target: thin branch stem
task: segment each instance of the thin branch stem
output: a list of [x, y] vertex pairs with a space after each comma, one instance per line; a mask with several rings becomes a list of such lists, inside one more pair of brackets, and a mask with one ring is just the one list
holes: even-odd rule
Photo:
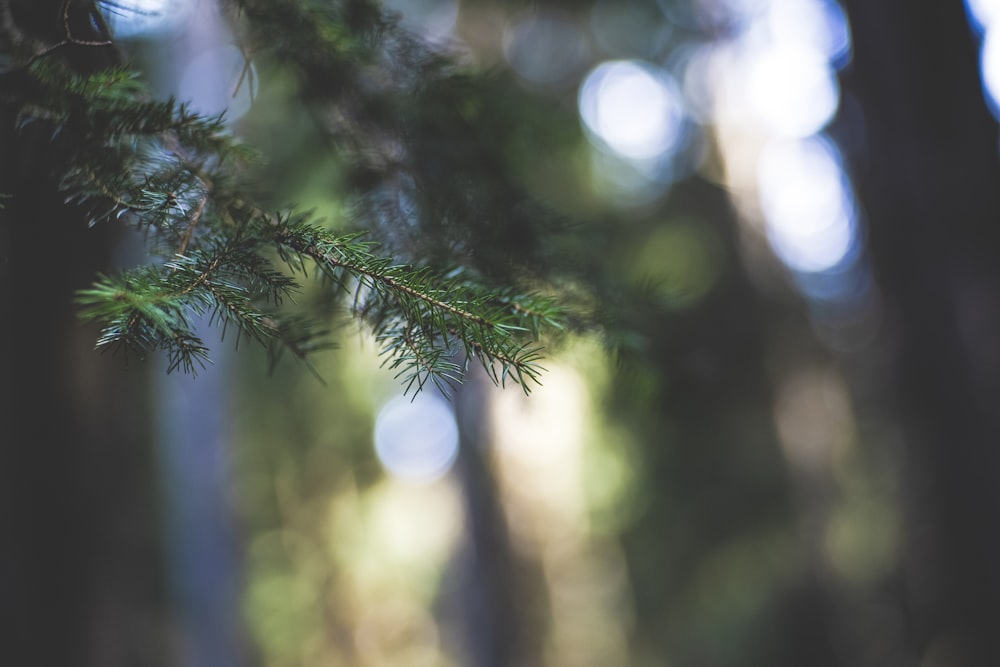
[[433, 376], [435, 372], [433, 365], [429, 360], [427, 360], [421, 352], [419, 347], [413, 339], [411, 332], [412, 327], [407, 327], [403, 332], [403, 340], [418, 363], [429, 375]]
[[177, 252], [178, 255], [183, 255], [191, 241], [195, 230], [204, 212], [210, 195], [210, 191], [206, 190], [205, 194], [200, 200], [191, 217], [182, 237], [180, 245]]
[[108, 46], [112, 45], [112, 41], [108, 39], [98, 41], [96, 40], [83, 40], [75, 38], [72, 33], [69, 20], [69, 11], [71, 6], [72, 0], [65, 0], [63, 6], [63, 23], [65, 39], [63, 44], [71, 44], [81, 46]]
[[496, 324], [483, 317], [467, 311], [435, 298], [428, 294], [400, 282], [391, 276], [376, 272], [370, 268], [338, 258], [329, 252], [323, 253], [312, 244], [304, 245], [296, 243], [294, 239], [285, 234], [279, 234], [277, 240], [287, 245], [297, 252], [304, 254], [320, 264], [327, 264], [346, 269], [373, 281], [382, 283], [392, 289], [406, 294], [424, 302], [431, 306], [448, 312], [460, 318], [488, 329], [495, 328]]
[[[73, 35], [70, 23], [69, 16], [72, 0], [64, 0], [62, 8], [63, 39], [47, 46], [31, 55], [25, 63], [25, 67], [29, 67], [35, 62], [66, 46], [103, 47], [112, 46], [113, 42], [109, 39], [95, 40], [79, 39]], [[6, 31], [15, 25], [5, 4], [5, 10], [2, 16], [3, 26]], [[103, 22], [98, 13], [98, 20], [104, 31]]]

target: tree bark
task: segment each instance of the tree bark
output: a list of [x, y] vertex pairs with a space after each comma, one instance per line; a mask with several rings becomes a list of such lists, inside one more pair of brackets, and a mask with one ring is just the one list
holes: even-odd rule
[[886, 306], [884, 343], [892, 354], [897, 418], [906, 446], [909, 504], [903, 562], [911, 638], [918, 652], [947, 656], [947, 665], [1000, 664], [1000, 645], [995, 632], [1000, 623], [1000, 432], [996, 409], [1000, 376], [996, 341], [1000, 339], [1000, 172], [997, 125], [985, 106], [979, 77], [975, 39], [959, 1], [914, 4], [901, 0], [844, 0], [854, 38], [855, 58], [844, 74], [845, 91], [855, 96], [863, 113], [866, 144], [852, 158], [858, 190], [868, 224], [870, 253]]
[[[45, 134], [14, 131], [15, 108], [0, 107], [0, 193], [6, 194], [0, 214], [0, 540], [0, 663], [14, 665], [102, 666], [158, 663], [163, 657], [156, 616], [162, 611], [155, 496], [148, 439], [144, 375], [136, 368], [125, 370], [121, 358], [102, 357], [93, 350], [97, 332], [80, 324], [73, 301], [76, 290], [89, 285], [98, 271], [109, 270], [118, 234], [110, 227], [89, 228], [81, 215], [66, 205], [58, 187], [60, 151]], [[16, 19], [17, 25], [0, 27], [21, 30], [45, 44], [60, 41], [63, 5], [59, 0], [2, 2], [5, 17]], [[67, 58], [79, 72], [96, 71], [114, 61], [107, 47], [63, 46], [44, 57]], [[88, 15], [93, 3], [73, 2], [67, 15], [76, 39], [101, 39]], [[0, 87], [11, 81], [3, 74]], [[13, 39], [8, 30], [0, 39]]]

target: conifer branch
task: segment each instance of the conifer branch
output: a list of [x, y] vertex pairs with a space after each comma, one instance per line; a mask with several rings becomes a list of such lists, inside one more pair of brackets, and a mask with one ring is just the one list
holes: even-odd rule
[[[332, 231], [315, 224], [307, 213], [267, 213], [244, 179], [253, 155], [232, 136], [219, 117], [203, 117], [175, 100], [154, 101], [134, 73], [121, 67], [84, 77], [34, 52], [20, 70], [27, 84], [15, 92], [0, 91], [0, 100], [15, 109], [18, 129], [40, 128], [62, 146], [67, 158], [59, 180], [68, 204], [79, 206], [91, 225], [124, 219], [149, 238], [150, 264], [100, 278], [77, 296], [83, 318], [101, 323], [97, 348], [140, 355], [166, 350], [169, 369], [194, 373], [209, 362], [208, 347], [195, 332], [194, 322], [204, 315], [225, 334], [231, 329], [268, 349], [273, 362], [285, 351], [308, 363], [310, 355], [330, 346], [325, 328], [288, 313], [283, 304], [303, 288], [300, 280], [313, 275], [337, 296], [339, 305], [371, 328], [386, 364], [409, 390], [422, 390], [429, 381], [443, 391], [461, 381], [470, 361], [478, 361], [496, 384], [517, 383], [526, 393], [540, 378], [541, 336], [559, 326], [560, 312], [552, 299], [511, 287], [493, 287], [489, 281], [472, 280], [469, 266], [448, 272], [381, 253], [369, 234]], [[281, 57], [292, 58], [308, 77], [335, 73], [345, 84], [339, 93], [324, 93], [329, 118], [347, 118], [346, 125], [324, 127], [350, 145], [394, 143], [362, 128], [362, 98], [382, 95], [371, 84], [371, 58], [382, 34], [395, 29], [379, 12], [348, 17], [339, 2], [323, 8], [305, 3], [269, 3], [246, 0], [239, 3], [248, 21], [263, 27], [271, 19], [295, 23], [300, 33], [294, 48], [281, 46]], [[62, 5], [62, 40], [48, 52], [66, 45], [105, 47], [108, 42], [78, 38], [71, 29], [69, 0]], [[421, 52], [414, 66], [432, 71], [438, 61]], [[247, 63], [239, 84], [253, 75]], [[363, 1], [356, 6], [369, 12], [375, 6]], [[359, 159], [360, 150], [347, 152], [346, 159]], [[365, 25], [360, 32], [351, 27], [353, 20]], [[400, 34], [396, 45], [411, 45]], [[354, 226], [364, 229], [369, 221], [361, 219]]]
[[509, 296], [466, 282], [460, 283], [426, 270], [395, 264], [370, 252], [371, 245], [355, 236], [333, 238], [320, 229], [301, 222], [291, 223], [285, 221], [275, 230], [274, 239], [279, 246], [311, 259], [328, 279], [345, 289], [349, 288], [347, 277], [355, 279], [355, 312], [371, 321], [384, 353], [392, 359], [391, 368], [401, 368], [409, 386], [423, 387], [427, 379], [453, 384], [458, 375], [458, 367], [451, 359], [453, 341], [460, 341], [465, 356], [478, 359], [496, 383], [512, 381], [530, 391], [528, 380], [536, 383], [539, 378], [539, 348], [515, 342], [515, 333], [534, 330], [537, 326], [524, 322], [525, 318], [543, 318], [554, 322], [557, 312], [553, 304], [540, 301], [534, 306], [521, 306]]

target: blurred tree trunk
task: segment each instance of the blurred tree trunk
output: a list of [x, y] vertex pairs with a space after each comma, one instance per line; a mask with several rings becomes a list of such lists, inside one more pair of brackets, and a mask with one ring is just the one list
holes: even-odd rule
[[485, 379], [477, 375], [456, 392], [456, 418], [459, 428], [460, 452], [456, 467], [461, 483], [466, 506], [469, 540], [462, 557], [462, 599], [458, 601], [466, 643], [464, 661], [471, 667], [505, 667], [517, 663], [521, 619], [515, 599], [514, 572], [511, 549], [495, 480], [487, 460], [488, 442], [486, 410]]
[[454, 564], [458, 583], [444, 601], [449, 623], [461, 628], [462, 641], [460, 663], [468, 667], [503, 667], [540, 664], [543, 651], [542, 640], [544, 636], [536, 610], [545, 603], [538, 591], [544, 587], [533, 567], [513, 547], [497, 478], [490, 460], [490, 450], [494, 445], [489, 416], [489, 394], [496, 389], [481, 369], [474, 369], [455, 393], [454, 406], [459, 435], [459, 452], [455, 468], [465, 503], [467, 539]]
[[[16, 665], [101, 666], [166, 663], [156, 632], [162, 596], [143, 373], [137, 368], [125, 371], [121, 358], [101, 357], [93, 350], [96, 332], [79, 324], [72, 301], [76, 290], [89, 284], [97, 271], [110, 269], [117, 233], [110, 227], [87, 228], [85, 221], [64, 203], [57, 186], [59, 151], [44, 134], [13, 133], [13, 110], [0, 108], [0, 192], [6, 194], [0, 214], [0, 489], [0, 664]], [[53, 43], [60, 40], [62, 0], [28, 0], [9, 3], [19, 28]], [[108, 48], [64, 46], [49, 57], [65, 58], [81, 71], [94, 71], [114, 61]], [[94, 39], [96, 29], [87, 16], [87, 3], [73, 3], [69, 16], [77, 38]]]
[[959, 1], [915, 4], [902, 0], [845, 0], [855, 44], [854, 61], [844, 76], [845, 89], [856, 97], [864, 116], [865, 147], [854, 156], [857, 185], [869, 224], [870, 251], [886, 304], [885, 343], [892, 359], [898, 423], [906, 446], [909, 511], [903, 567], [911, 638], [919, 653], [933, 652], [934, 664], [965, 665], [1000, 664], [1000, 645], [993, 634], [1000, 625], [1000, 425], [997, 418], [1000, 381], [1000, 174], [997, 125], [984, 104], [978, 71], [975, 39]]

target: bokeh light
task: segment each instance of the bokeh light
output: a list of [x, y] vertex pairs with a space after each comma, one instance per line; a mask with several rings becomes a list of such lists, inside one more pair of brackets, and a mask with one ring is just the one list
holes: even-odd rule
[[751, 106], [762, 122], [774, 133], [782, 136], [805, 137], [820, 131], [831, 120], [839, 104], [839, 86], [826, 58], [816, 49], [800, 44], [788, 43], [770, 47], [758, 54], [751, 66], [748, 92]]
[[561, 89], [575, 82], [575, 78], [583, 67], [589, 52], [588, 42], [570, 14], [553, 10], [538, 11], [526, 10], [517, 14], [506, 24], [503, 34], [503, 52], [508, 63], [522, 81], [531, 86], [546, 88]]
[[191, 16], [199, 0], [118, 0], [105, 12], [110, 28], [118, 39], [168, 34], [179, 31]]
[[[599, 523], [614, 532], [633, 515], [631, 503], [637, 480], [626, 442], [604, 428], [594, 396], [596, 386], [577, 370], [589, 364], [581, 363], [573, 366], [551, 365], [545, 382], [528, 398], [516, 390], [499, 392], [490, 401], [491, 425], [496, 444], [492, 454], [514, 550], [522, 557], [537, 560], [541, 575], [538, 580], [551, 615], [551, 627], [547, 632], [547, 664], [572, 665], [590, 664], [621, 665], [628, 663], [628, 640], [632, 608], [631, 591], [624, 554], [617, 542], [597, 533]], [[605, 518], [596, 523], [591, 514], [595, 509], [587, 472], [589, 455], [597, 452], [597, 459], [590, 462], [593, 477], [600, 477], [603, 487], [598, 493]], [[575, 353], [594, 362], [595, 348], [583, 344]]]
[[854, 419], [850, 409], [850, 401], [846, 386], [839, 374], [830, 369], [807, 368], [797, 370], [795, 374], [783, 380], [779, 387], [775, 403], [775, 420], [781, 446], [791, 465], [800, 470], [812, 472], [830, 468], [853, 442]]
[[599, 65], [588, 74], [581, 87], [579, 97], [580, 114], [587, 128], [598, 141], [623, 157], [635, 160], [655, 160], [672, 151], [677, 145], [681, 137], [684, 113], [680, 96], [669, 74], [656, 66], [638, 60], [607, 61]]
[[762, 152], [758, 171], [761, 205], [767, 224], [768, 237], [774, 250], [785, 264], [794, 269], [809, 272], [819, 272], [833, 269], [850, 255], [856, 241], [856, 206], [843, 174], [839, 153], [828, 140], [813, 137], [803, 140], [773, 141]]
[[685, 48], [683, 52], [678, 76], [688, 112], [697, 122], [711, 123], [715, 108], [715, 99], [718, 93], [717, 88], [720, 82], [720, 76], [716, 70], [719, 65], [718, 50], [716, 46], [710, 43], [700, 43]]
[[776, 43], [795, 44], [813, 49], [836, 69], [840, 69], [850, 60], [851, 50], [851, 36], [847, 20], [842, 8], [832, 0], [772, 0], [767, 12], [767, 24], [771, 39]]
[[1000, 34], [994, 27], [987, 30], [983, 39], [980, 52], [980, 67], [984, 91], [991, 111], [995, 117], [1000, 118]]
[[979, 59], [979, 65], [983, 88], [988, 106], [994, 117], [1000, 119], [1000, 37], [996, 28], [998, 19], [1000, 19], [1000, 0], [966, 0], [966, 8], [970, 23], [981, 35]]
[[996, 0], [965, 0], [966, 9], [971, 22], [978, 30], [982, 31], [995, 24], [1000, 15], [1000, 1]]
[[455, 461], [458, 450], [458, 430], [451, 407], [442, 399], [425, 390], [413, 398], [397, 397], [386, 404], [377, 415], [374, 434], [376, 452], [381, 463], [392, 475], [405, 480], [423, 482], [433, 481], [446, 474]]

